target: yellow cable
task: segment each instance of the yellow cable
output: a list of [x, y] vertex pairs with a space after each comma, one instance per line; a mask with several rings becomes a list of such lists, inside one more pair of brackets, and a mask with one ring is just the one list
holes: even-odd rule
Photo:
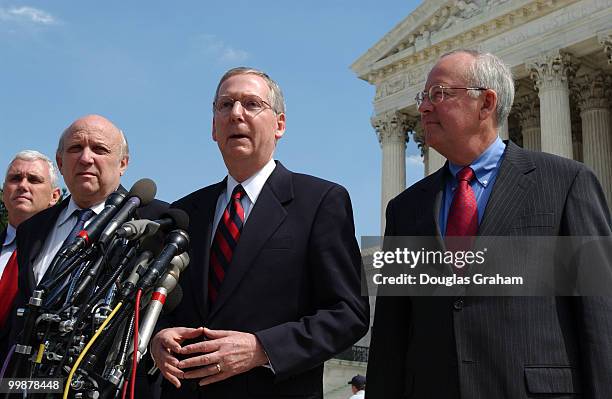
[[123, 302], [119, 302], [117, 305], [105, 320], [87, 344], [84, 349], [81, 353], [71, 370], [68, 376], [63, 395], [63, 399], [67, 399], [72, 379], [75, 373], [83, 359], [85, 355], [96, 340], [123, 304]]

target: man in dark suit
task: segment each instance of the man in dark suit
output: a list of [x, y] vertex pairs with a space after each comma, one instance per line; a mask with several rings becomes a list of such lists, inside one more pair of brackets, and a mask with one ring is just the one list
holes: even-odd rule
[[[86, 215], [84, 227], [87, 227], [87, 221], [93, 219], [104, 207], [104, 203], [109, 194], [120, 188], [120, 179], [127, 169], [129, 161], [129, 147], [123, 132], [107, 119], [98, 115], [87, 115], [75, 121], [60, 136], [56, 157], [58, 167], [71, 194], [59, 204], [40, 213], [20, 225], [17, 231], [17, 238], [19, 274], [19, 287], [16, 301], [17, 307], [23, 307], [28, 301], [38, 283], [44, 278], [48, 268], [56, 254], [77, 222], [79, 215]], [[137, 214], [139, 218], [156, 219], [168, 208], [168, 203], [155, 200], [146, 206], [138, 209]], [[17, 336], [21, 332], [23, 319], [16, 319], [11, 332], [12, 342], [17, 342]], [[139, 378], [137, 385], [141, 395], [150, 395], [145, 378]]]
[[35, 214], [47, 208], [56, 204], [60, 196], [60, 190], [57, 184], [57, 172], [52, 162], [43, 154], [37, 151], [25, 150], [16, 154], [8, 167], [3, 185], [3, 192], [2, 199], [8, 215], [8, 224], [5, 229], [0, 232], [0, 242], [2, 246], [0, 254], [0, 290], [1, 294], [0, 299], [0, 361], [5, 358], [7, 349], [9, 328], [8, 322], [14, 299], [17, 292], [17, 283], [18, 271], [16, 257], [16, 229], [23, 222]]
[[[214, 102], [213, 139], [218, 145], [228, 170], [227, 179], [193, 193], [173, 204], [190, 215], [191, 264], [181, 280], [184, 294], [181, 305], [164, 321], [170, 327], [159, 332], [152, 341], [152, 354], [166, 379], [163, 389], [163, 397], [245, 398], [322, 397], [323, 362], [352, 344], [367, 332], [369, 315], [368, 299], [360, 295], [361, 258], [355, 238], [352, 211], [348, 192], [339, 185], [310, 176], [291, 172], [273, 158], [276, 143], [285, 131], [284, 101], [279, 86], [263, 72], [245, 68], [237, 68], [227, 72], [220, 81]], [[200, 388], [192, 387], [187, 380], [198, 381]], [[185, 339], [196, 339], [196, 343], [186, 344]]]
[[[461, 297], [379, 296], [377, 300], [367, 377], [369, 399], [426, 398], [596, 398], [612, 398], [612, 299], [607, 297]], [[606, 236], [611, 234], [609, 212], [600, 186], [594, 174], [581, 163], [549, 154], [527, 151], [510, 142], [502, 143], [497, 134], [509, 113], [514, 93], [511, 73], [501, 60], [490, 54], [460, 50], [441, 57], [429, 74], [424, 91], [416, 96], [427, 144], [447, 158], [448, 162], [438, 171], [418, 182], [390, 201], [387, 208], [385, 236], [437, 236], [442, 241], [450, 236]]]

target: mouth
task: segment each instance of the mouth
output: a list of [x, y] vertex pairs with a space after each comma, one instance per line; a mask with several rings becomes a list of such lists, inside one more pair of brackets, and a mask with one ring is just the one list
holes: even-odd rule
[[250, 137], [248, 135], [242, 134], [233, 134], [229, 136], [229, 139], [249, 139]]
[[96, 174], [92, 172], [81, 172], [76, 174], [78, 175], [76, 176], [89, 177], [96, 177]]
[[29, 197], [24, 195], [20, 195], [13, 198], [14, 201], [30, 201], [33, 200]]

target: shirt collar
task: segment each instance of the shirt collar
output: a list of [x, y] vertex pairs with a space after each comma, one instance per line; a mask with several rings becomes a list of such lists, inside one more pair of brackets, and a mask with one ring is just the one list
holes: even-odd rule
[[16, 237], [16, 230], [12, 225], [8, 224], [6, 228], [6, 236], [4, 241], [3, 246], [7, 246], [11, 245], [14, 241]]
[[[505, 148], [504, 142], [498, 137], [470, 166], [474, 172], [476, 179], [481, 186], [487, 187], [501, 158], [502, 158]], [[457, 174], [464, 166], [455, 165], [449, 161], [449, 170], [455, 178]]]
[[[76, 210], [80, 210], [81, 208], [77, 206], [72, 197], [70, 197], [69, 203], [67, 207], [61, 213], [58, 218], [58, 227], [66, 223], [73, 215]], [[93, 210], [96, 215], [100, 213], [104, 208], [105, 203], [104, 201], [98, 204], [97, 204], [89, 208]]]
[[276, 166], [274, 159], [271, 159], [265, 166], [253, 175], [241, 183], [238, 183], [232, 176], [228, 174], [226, 194], [226, 202], [230, 201], [231, 193], [238, 184], [242, 184], [243, 187], [251, 203], [254, 204], [262, 190], [264, 185]]

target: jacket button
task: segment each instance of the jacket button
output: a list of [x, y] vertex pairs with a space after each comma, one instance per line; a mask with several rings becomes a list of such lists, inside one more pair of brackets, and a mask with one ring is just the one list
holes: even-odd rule
[[464, 302], [462, 298], [461, 298], [454, 301], [453, 306], [455, 310], [462, 310], [463, 306], [464, 306]]

